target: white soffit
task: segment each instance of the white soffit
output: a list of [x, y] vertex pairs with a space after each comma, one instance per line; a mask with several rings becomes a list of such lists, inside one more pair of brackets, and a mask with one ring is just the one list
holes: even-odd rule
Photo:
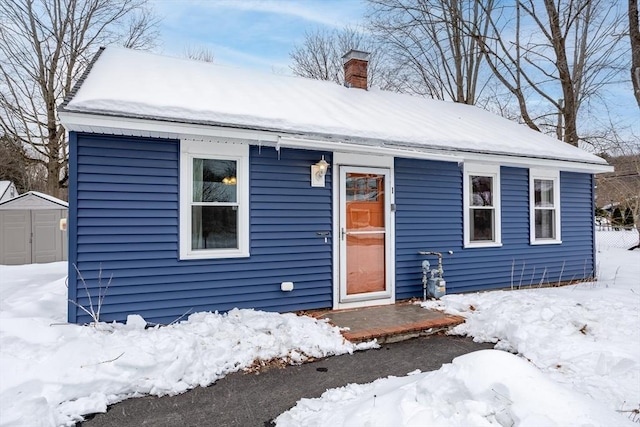
[[175, 123], [149, 119], [126, 118], [70, 112], [60, 112], [68, 131], [98, 133], [112, 135], [178, 139], [231, 139], [245, 141], [253, 145], [334, 151], [338, 152], [372, 154], [398, 157], [437, 160], [461, 163], [465, 161], [484, 162], [516, 167], [540, 167], [555, 168], [563, 170], [590, 173], [600, 173], [613, 171], [613, 167], [608, 165], [565, 161], [503, 154], [477, 153], [440, 149], [430, 149], [418, 146], [400, 146], [387, 141], [346, 141], [335, 138], [327, 139], [285, 135], [271, 131], [231, 128], [200, 124]]

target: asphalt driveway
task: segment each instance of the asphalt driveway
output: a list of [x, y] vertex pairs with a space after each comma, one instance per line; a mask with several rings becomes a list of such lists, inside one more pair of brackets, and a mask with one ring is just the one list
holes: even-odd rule
[[390, 375], [401, 376], [417, 369], [424, 371], [436, 370], [457, 356], [482, 349], [493, 348], [493, 344], [480, 344], [466, 338], [443, 336], [430, 336], [384, 345], [380, 349], [357, 352], [351, 355], [336, 356], [306, 364], [281, 368], [274, 367], [257, 374], [240, 372], [229, 375], [208, 387], [199, 387], [178, 396], [155, 397], [151, 396], [126, 400], [110, 407], [107, 413], [98, 415], [78, 425], [84, 427], [112, 427], [135, 426], [172, 427], [203, 426], [271, 426], [273, 419], [293, 406], [302, 397], [318, 397], [327, 389], [343, 386], [349, 383], [365, 383]]

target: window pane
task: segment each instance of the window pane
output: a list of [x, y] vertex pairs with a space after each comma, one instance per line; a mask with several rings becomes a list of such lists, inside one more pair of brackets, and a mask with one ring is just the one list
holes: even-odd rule
[[217, 248], [234, 249], [238, 249], [238, 212], [237, 207], [231, 206], [192, 206], [192, 249], [212, 249]]
[[348, 173], [346, 179], [346, 193], [347, 201], [368, 201], [377, 202], [383, 190], [383, 177], [373, 174]]
[[471, 209], [471, 241], [494, 241], [494, 209]]
[[548, 180], [534, 179], [534, 187], [535, 207], [554, 207], [554, 197], [553, 188], [554, 180]]
[[209, 159], [193, 159], [193, 202], [237, 202], [237, 168], [236, 161]]
[[493, 178], [489, 176], [470, 176], [471, 184], [471, 198], [470, 202], [471, 206], [493, 206], [492, 196], [493, 186]]
[[347, 294], [350, 295], [368, 292], [384, 291], [386, 287], [385, 270], [385, 234], [365, 234], [363, 235], [348, 235], [346, 239], [347, 247], [347, 255], [346, 259], [347, 267]]
[[551, 209], [535, 209], [535, 237], [542, 239], [555, 239], [555, 210]]

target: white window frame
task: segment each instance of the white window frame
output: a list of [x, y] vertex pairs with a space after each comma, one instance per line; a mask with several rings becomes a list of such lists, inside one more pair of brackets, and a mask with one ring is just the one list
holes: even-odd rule
[[[183, 139], [180, 143], [180, 179], [179, 198], [180, 202], [179, 211], [179, 254], [181, 260], [196, 259], [239, 258], [249, 256], [249, 145], [245, 143], [226, 143], [214, 141], [196, 141]], [[230, 249], [217, 249], [195, 250], [191, 248], [192, 242], [191, 228], [192, 217], [191, 210], [193, 191], [193, 161], [196, 158], [236, 161], [237, 169], [238, 237], [238, 248]]]
[[[530, 245], [561, 244], [561, 216], [560, 193], [560, 174], [559, 170], [543, 169], [537, 169], [531, 168], [529, 171], [529, 199], [530, 233]], [[536, 179], [543, 180], [549, 180], [553, 181], [554, 212], [555, 230], [555, 238], [551, 239], [543, 238], [536, 238], [535, 233], [535, 188], [534, 184]]]
[[[463, 181], [463, 218], [464, 248], [502, 247], [501, 236], [501, 201], [500, 166], [489, 164], [469, 164], [465, 162], [464, 166]], [[470, 210], [470, 176], [487, 176], [492, 177], [493, 188], [492, 189], [494, 216], [494, 240], [490, 241], [472, 241], [470, 234], [471, 230], [470, 217], [471, 219]]]

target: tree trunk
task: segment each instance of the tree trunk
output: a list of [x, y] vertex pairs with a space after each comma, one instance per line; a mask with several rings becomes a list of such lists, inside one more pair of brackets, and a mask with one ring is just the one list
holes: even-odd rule
[[545, 6], [549, 19], [549, 23], [552, 36], [553, 46], [556, 56], [556, 67], [558, 71], [558, 75], [564, 97], [564, 104], [561, 111], [563, 115], [565, 127], [564, 130], [564, 141], [575, 146], [578, 146], [577, 123], [577, 115], [576, 100], [574, 92], [574, 87], [566, 54], [565, 40], [560, 27], [560, 18], [553, 0], [544, 0]]
[[635, 97], [639, 107], [640, 107], [640, 33], [638, 11], [638, 0], [629, 0], [629, 32], [631, 44], [631, 55], [632, 59], [631, 72], [631, 78]]
[[[68, 180], [68, 150], [65, 138], [65, 131], [57, 120], [57, 107], [69, 92], [75, 80], [87, 64], [87, 60], [98, 46], [122, 42], [127, 46], [137, 48], [152, 46], [156, 32], [157, 20], [146, 8], [151, 0], [0, 0], [0, 23], [11, 22], [10, 26], [0, 24], [0, 125], [0, 132], [28, 147], [26, 153], [32, 161], [39, 165], [46, 165], [46, 188], [36, 188], [56, 197], [61, 197]], [[124, 20], [131, 19], [130, 26], [122, 26]]]

